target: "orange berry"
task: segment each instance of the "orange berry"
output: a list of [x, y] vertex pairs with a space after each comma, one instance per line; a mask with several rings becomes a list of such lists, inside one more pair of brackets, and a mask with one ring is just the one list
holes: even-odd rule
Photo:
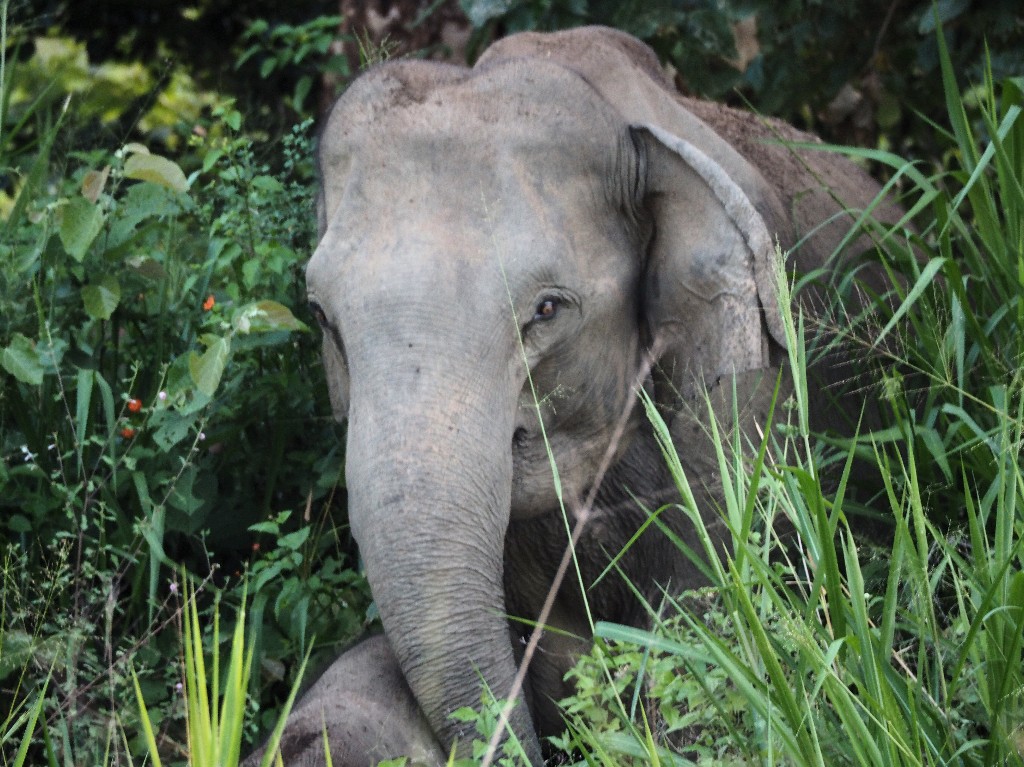
[[128, 400], [127, 405], [127, 409], [132, 413], [137, 413], [142, 409], [142, 404], [140, 400], [133, 398]]
[[214, 296], [210, 293], [205, 300], [202, 305], [203, 311], [209, 311], [213, 308], [215, 304], [215, 300]]
[[130, 439], [134, 437], [136, 433], [135, 429], [131, 427], [125, 427], [120, 430], [121, 436], [126, 439]]

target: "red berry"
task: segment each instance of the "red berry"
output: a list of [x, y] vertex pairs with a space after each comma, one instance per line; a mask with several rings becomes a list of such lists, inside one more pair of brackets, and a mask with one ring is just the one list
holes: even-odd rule
[[121, 436], [126, 439], [130, 439], [134, 437], [136, 433], [135, 429], [131, 427], [125, 427], [120, 430]]
[[127, 409], [132, 413], [137, 413], [142, 409], [142, 404], [140, 400], [132, 398], [128, 400], [127, 405]]

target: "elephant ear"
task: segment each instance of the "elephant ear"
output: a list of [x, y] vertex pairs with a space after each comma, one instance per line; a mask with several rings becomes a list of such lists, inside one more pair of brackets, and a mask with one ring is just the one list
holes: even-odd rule
[[747, 195], [718, 162], [687, 141], [655, 125], [632, 126], [632, 135], [646, 161], [645, 196], [641, 203], [653, 220], [653, 233], [648, 247], [644, 289], [645, 312], [652, 345], [659, 351], [659, 364], [679, 393], [690, 397], [703, 385], [711, 385], [721, 377], [770, 366], [770, 338], [786, 348], [774, 276], [775, 245], [766, 223]]

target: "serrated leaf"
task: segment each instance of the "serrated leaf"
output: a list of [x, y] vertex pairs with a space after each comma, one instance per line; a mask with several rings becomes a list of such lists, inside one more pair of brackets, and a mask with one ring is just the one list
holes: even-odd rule
[[107, 165], [100, 171], [91, 170], [86, 174], [83, 180], [81, 189], [82, 195], [92, 203], [96, 203], [104, 188], [111, 170], [111, 165]]
[[213, 336], [215, 337], [207, 337], [209, 341], [208, 347], [202, 355], [192, 351], [189, 357], [189, 369], [191, 377], [197, 388], [203, 394], [212, 397], [218, 387], [224, 371], [230, 350], [230, 341], [226, 338]]
[[59, 236], [66, 252], [76, 260], [81, 261], [103, 226], [103, 216], [100, 208], [84, 197], [74, 197], [65, 204], [60, 210], [61, 218]]
[[0, 355], [0, 365], [18, 380], [31, 385], [38, 385], [42, 383], [44, 367], [34, 343], [30, 339], [19, 333], [15, 333], [12, 337], [11, 342]]
[[108, 320], [119, 303], [121, 295], [121, 289], [117, 278], [112, 275], [106, 275], [99, 282], [83, 286], [81, 293], [86, 312], [92, 319]]
[[125, 176], [132, 179], [151, 182], [180, 192], [186, 192], [188, 188], [187, 181], [183, 172], [177, 164], [170, 160], [159, 155], [143, 154], [132, 154], [125, 163]]
[[241, 333], [304, 330], [308, 329], [306, 325], [297, 319], [286, 306], [275, 301], [269, 300], [262, 300], [242, 307], [236, 312], [233, 318], [233, 325], [237, 331]]

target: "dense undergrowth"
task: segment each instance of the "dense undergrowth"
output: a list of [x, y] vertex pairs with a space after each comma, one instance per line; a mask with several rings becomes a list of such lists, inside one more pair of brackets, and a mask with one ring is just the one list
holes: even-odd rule
[[[344, 526], [339, 441], [329, 417], [316, 339], [304, 325], [302, 268], [313, 246], [311, 125], [303, 122], [277, 143], [254, 142], [231, 102], [215, 98], [168, 143], [113, 142], [88, 151], [75, 148], [76, 105], [9, 98], [35, 76], [15, 60], [0, 62], [0, 219], [0, 528], [5, 547], [0, 554], [0, 750], [5, 764], [142, 764], [151, 751], [168, 763], [205, 764], [193, 737], [246, 739], [271, 726], [306, 656], [315, 664], [362, 631], [373, 611]], [[732, 547], [707, 590], [659, 605], [651, 632], [599, 624], [594, 651], [573, 673], [580, 692], [565, 704], [569, 730], [559, 743], [574, 760], [603, 764], [697, 762], [747, 764], [1018, 764], [1024, 747], [1021, 652], [1024, 633], [1024, 475], [1022, 471], [1024, 310], [1024, 80], [986, 81], [960, 92], [946, 59], [943, 79], [949, 123], [931, 126], [942, 162], [909, 162], [880, 150], [845, 150], [884, 168], [909, 217], [891, 230], [863, 220], [878, 246], [866, 256], [901, 277], [898, 296], [878, 296], [839, 339], [875, 361], [884, 396], [885, 425], [846, 443], [818, 441], [807, 432], [803, 322], [792, 325], [794, 399], [779, 403], [764, 443], [720, 454]], [[232, 681], [212, 685], [231, 732], [201, 727], [212, 711], [186, 707], [214, 670], [202, 664], [200, 648], [225, 648]], [[856, 532], [865, 512], [890, 522], [890, 544], [867, 544]], [[868, 483], [852, 471], [851, 455], [878, 469]], [[242, 651], [236, 618], [245, 603], [248, 631]], [[782, 544], [774, 532], [783, 518], [797, 534]], [[227, 765], [240, 751], [227, 744], [214, 758]], [[682, 505], [688, 507], [688, 479], [676, 471]], [[479, 721], [482, 740], [495, 720], [488, 711]], [[821, 481], [825, 466], [842, 478], [837, 486]], [[173, 161], [161, 155], [172, 144], [183, 148]]]
[[[738, 435], [718, 434], [720, 470], [726, 492], [721, 510], [731, 535], [727, 560], [719, 564], [709, 535], [704, 548], [714, 566], [710, 588], [650, 607], [655, 625], [651, 632], [599, 624], [594, 650], [573, 673], [580, 690], [566, 705], [570, 730], [561, 743], [591, 764], [668, 763], [682, 755], [703, 764], [870, 765], [1003, 765], [1024, 763], [1024, 441], [1024, 120], [1024, 78], [985, 83], [964, 99], [945, 56], [942, 63], [950, 127], [935, 129], [951, 148], [947, 167], [934, 173], [882, 151], [842, 150], [889, 165], [907, 203], [908, 218], [893, 228], [862, 222], [878, 244], [869, 258], [898, 278], [895, 296], [873, 296], [865, 315], [849, 320], [838, 340], [876, 361], [886, 411], [882, 426], [836, 446], [813, 442], [806, 428], [807, 397], [802, 314], [790, 328], [794, 398], [779, 406], [761, 445], [743, 445]], [[699, 529], [704, 528], [660, 417], [648, 402], [648, 411], [674, 472], [683, 502]], [[850, 504], [848, 491], [865, 479], [858, 457], [873, 465], [882, 490], [866, 504]], [[892, 525], [887, 544], [872, 543], [859, 534], [865, 510]], [[822, 480], [826, 463], [842, 467], [838, 484]], [[795, 531], [783, 540], [776, 530]]]
[[[43, 701], [30, 764], [122, 764], [143, 742], [132, 694], [134, 670], [165, 750], [180, 760], [184, 739], [178, 658], [183, 562], [187, 579], [198, 579], [202, 610], [212, 609], [211, 586], [226, 605], [240, 605], [242, 576], [247, 573], [252, 646], [260, 660], [250, 686], [253, 700], [283, 698], [303, 657], [312, 647], [316, 664], [364, 630], [370, 598], [343, 523], [345, 505], [336, 497], [342, 462], [319, 362], [319, 342], [298, 317], [306, 299], [301, 269], [311, 250], [313, 177], [310, 122], [303, 123], [274, 145], [259, 145], [243, 133], [243, 119], [228, 100], [215, 104], [202, 119], [176, 128], [187, 151], [178, 163], [137, 142], [90, 150], [70, 149], [80, 120], [74, 105], [14, 98], [36, 74], [12, 59], [1, 66], [0, 167], [10, 184], [0, 198], [0, 377], [0, 525], [3, 613], [0, 622], [0, 721], [5, 753], [35, 700]], [[247, 724], [250, 741], [259, 720]]]

